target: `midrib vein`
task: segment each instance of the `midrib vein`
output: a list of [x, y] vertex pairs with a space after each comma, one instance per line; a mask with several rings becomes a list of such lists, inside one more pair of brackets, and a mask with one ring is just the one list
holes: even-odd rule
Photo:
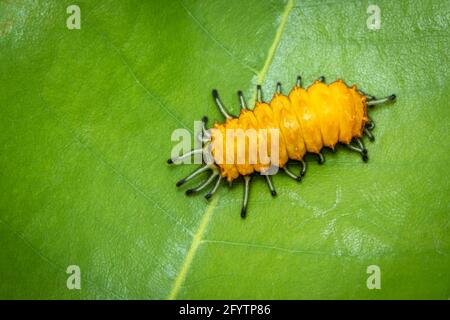
[[[177, 298], [179, 292], [185, 280], [197, 251], [202, 241], [203, 236], [211, 219], [213, 212], [217, 205], [219, 197], [216, 195], [206, 209], [204, 214], [194, 235], [189, 249], [184, 259], [179, 272], [176, 277], [168, 297], [169, 300], [173, 300]], [[289, 0], [282, 13], [281, 20], [276, 32], [275, 37], [269, 49], [263, 68], [257, 73], [257, 81], [259, 84], [263, 82], [265, 78], [280, 42], [289, 16], [289, 14], [294, 5], [294, 0]]]
[[184, 260], [180, 270], [174, 282], [173, 286], [169, 295], [168, 299], [172, 300], [175, 299], [185, 279], [197, 250], [201, 242], [204, 233], [214, 210], [217, 204], [219, 197], [216, 196], [208, 206], [201, 220], [198, 228], [196, 232], [193, 237], [192, 243]]
[[264, 64], [262, 70], [258, 73], [257, 82], [258, 84], [262, 84], [265, 78], [274, 57], [282, 37], [290, 12], [294, 5], [294, 0], [289, 0], [283, 12], [279, 26], [276, 33], [275, 37], [269, 50]]

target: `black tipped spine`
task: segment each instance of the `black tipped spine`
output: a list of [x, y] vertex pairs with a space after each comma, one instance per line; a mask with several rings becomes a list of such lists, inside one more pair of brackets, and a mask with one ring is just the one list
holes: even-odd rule
[[319, 152], [318, 155], [318, 163], [319, 165], [323, 165], [325, 162], [325, 158], [321, 152]]
[[276, 92], [279, 94], [283, 93], [282, 92], [281, 82], [277, 82], [276, 87]]
[[245, 207], [244, 206], [241, 210], [241, 214], [240, 214], [242, 219], [246, 218], [247, 208]]
[[306, 165], [305, 161], [301, 160], [300, 161], [301, 167], [301, 171], [300, 173], [301, 177], [304, 177], [306, 173]]
[[298, 75], [296, 81], [296, 85], [297, 87], [301, 87], [302, 83], [302, 79], [300, 75]]
[[179, 187], [185, 183], [185, 182], [184, 178], [183, 180], [178, 181], [176, 184], [177, 187]]
[[366, 126], [364, 129], [364, 132], [368, 138], [370, 142], [374, 142], [375, 141], [375, 137], [374, 136], [371, 132]]

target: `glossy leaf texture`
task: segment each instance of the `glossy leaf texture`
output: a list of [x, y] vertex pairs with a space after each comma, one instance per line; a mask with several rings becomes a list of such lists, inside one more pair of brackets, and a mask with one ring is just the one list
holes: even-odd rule
[[[448, 1], [376, 1], [381, 11], [381, 29], [368, 30], [367, 1], [130, 1], [126, 0], [78, 1], [81, 12], [81, 30], [69, 30], [66, 26], [68, 1], [22, 1], [0, 1], [0, 278], [0, 298], [133, 299], [331, 299], [450, 298], [449, 165], [449, 42], [450, 6]], [[223, 121], [211, 99], [211, 89], [217, 88], [232, 112], [238, 113], [237, 89], [241, 89], [250, 101], [259, 82], [268, 100], [280, 80], [286, 93], [293, 86], [297, 74], [302, 74], [305, 86], [323, 74], [328, 82], [341, 78], [379, 97], [395, 92], [398, 102], [369, 110], [376, 124], [374, 143], [366, 142], [371, 160], [364, 164], [359, 156], [339, 146], [336, 153], [325, 151], [326, 163], [322, 167], [308, 156], [308, 172], [300, 184], [280, 173], [273, 179], [279, 195], [272, 199], [263, 179], [258, 178], [252, 183], [248, 219], [239, 218], [243, 183], [222, 187], [209, 204], [202, 196], [188, 197], [174, 186], [176, 181], [194, 169], [194, 165], [172, 167], [165, 164], [175, 143], [170, 136], [177, 127], [193, 131], [193, 122], [208, 114], [211, 120]], [[81, 272], [81, 290], [69, 290], [66, 285], [69, 265], [79, 265]], [[381, 268], [381, 289], [367, 289], [367, 267], [375, 264]]]

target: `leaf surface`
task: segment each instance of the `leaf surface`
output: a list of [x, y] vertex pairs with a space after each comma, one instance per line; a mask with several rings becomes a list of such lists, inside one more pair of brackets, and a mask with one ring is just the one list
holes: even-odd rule
[[[448, 1], [378, 1], [382, 19], [380, 31], [367, 29], [367, 3], [358, 1], [115, 1], [81, 1], [81, 30], [68, 30], [66, 25], [68, 1], [21, 1], [0, 2], [0, 219], [0, 298], [103, 298], [194, 299], [417, 298], [447, 299], [450, 295], [449, 170], [449, 37], [450, 7]], [[211, 101], [210, 90], [217, 87], [230, 111], [238, 112], [236, 92], [240, 88], [251, 101], [256, 83], [262, 83], [266, 99], [270, 99], [277, 81], [281, 81], [286, 93], [300, 72], [306, 85], [323, 74], [329, 82], [339, 78], [379, 97], [396, 92], [398, 102], [370, 110], [376, 125], [376, 141], [368, 146], [370, 159], [367, 165], [349, 151], [339, 147], [336, 153], [325, 152], [326, 164], [321, 167], [309, 158], [306, 178], [299, 184], [280, 174], [273, 179], [279, 195], [273, 200], [261, 178], [252, 184], [248, 219], [240, 220], [239, 211], [242, 195], [242, 184], [222, 188], [209, 204], [201, 196], [188, 198], [173, 184], [195, 166], [168, 167], [165, 162], [175, 144], [170, 136], [177, 127], [193, 131], [193, 121], [207, 114], [211, 120], [223, 121]], [[82, 290], [67, 290], [67, 266], [79, 265], [82, 276]], [[381, 290], [368, 290], [366, 283], [370, 264], [381, 268]]]

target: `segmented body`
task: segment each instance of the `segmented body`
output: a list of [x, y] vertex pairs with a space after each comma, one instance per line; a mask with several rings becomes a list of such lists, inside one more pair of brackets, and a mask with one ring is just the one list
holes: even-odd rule
[[[298, 76], [295, 86], [287, 96], [281, 93], [281, 84], [277, 82], [277, 90], [270, 103], [262, 102], [262, 93], [261, 86], [257, 85], [257, 101], [253, 110], [248, 111], [242, 91], [238, 91], [241, 110], [239, 117], [235, 117], [228, 113], [219, 96], [217, 89], [212, 91], [213, 98], [220, 112], [226, 119], [224, 123], [215, 123], [211, 131], [206, 129], [207, 117], [203, 117], [203, 127], [202, 148], [194, 149], [180, 156], [176, 156], [168, 160], [169, 164], [177, 163], [196, 154], [203, 154], [203, 165], [175, 184], [179, 187], [207, 171], [211, 172], [208, 178], [199, 185], [186, 191], [187, 195], [195, 194], [203, 190], [215, 181], [214, 185], [204, 197], [209, 200], [217, 191], [222, 180], [226, 179], [230, 182], [242, 176], [244, 183], [244, 193], [241, 211], [241, 218], [246, 216], [251, 177], [255, 171], [263, 174], [272, 196], [277, 195], [271, 176], [273, 172], [265, 172], [272, 167], [281, 168], [289, 176], [299, 182], [306, 173], [306, 164], [303, 160], [306, 153], [316, 153], [321, 164], [326, 160], [321, 152], [323, 147], [335, 148], [337, 143], [341, 143], [351, 150], [360, 154], [364, 162], [368, 161], [368, 153], [361, 138], [365, 134], [371, 142], [375, 139], [372, 132], [376, 124], [367, 116], [367, 107], [386, 103], [396, 100], [395, 94], [378, 99], [357, 89], [356, 86], [348, 87], [341, 79], [327, 85], [323, 76], [306, 89], [301, 88], [301, 77]], [[239, 135], [228, 136], [227, 132], [243, 132], [252, 131], [257, 133], [251, 137], [244, 134], [244, 142], [236, 143]], [[299, 176], [288, 169], [288, 159], [299, 163], [301, 168]], [[272, 149], [274, 140], [276, 147]]]
[[[266, 170], [269, 165], [258, 162], [250, 164], [248, 154], [246, 154], [244, 163], [238, 163], [236, 156], [231, 164], [223, 160], [223, 156], [226, 152], [226, 129], [240, 129], [244, 130], [253, 129], [279, 129], [279, 150], [277, 166], [283, 167], [289, 159], [301, 161], [307, 152], [319, 154], [323, 147], [334, 148], [337, 143], [349, 144], [353, 138], [362, 137], [364, 127], [368, 121], [366, 101], [366, 96], [360, 93], [355, 86], [349, 87], [340, 79], [328, 85], [320, 81], [315, 81], [307, 90], [296, 85], [287, 96], [277, 92], [269, 103], [257, 102], [253, 110], [242, 109], [238, 118], [231, 118], [222, 123], [216, 123], [212, 132], [212, 154], [220, 171], [221, 176], [231, 181], [239, 177]], [[219, 134], [224, 140], [219, 149], [215, 143]], [[237, 153], [238, 144], [234, 143], [235, 153]], [[273, 138], [268, 130], [268, 140]], [[243, 152], [249, 153], [249, 149]]]

